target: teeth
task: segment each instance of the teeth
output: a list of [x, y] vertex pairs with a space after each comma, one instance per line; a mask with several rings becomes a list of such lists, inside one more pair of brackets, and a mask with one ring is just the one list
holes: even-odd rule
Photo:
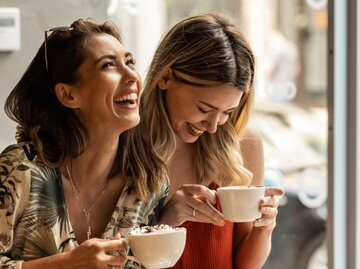
[[136, 93], [132, 93], [127, 95], [126, 95], [119, 98], [114, 101], [118, 102], [129, 101], [129, 100], [133, 101], [137, 100], [138, 96]]
[[189, 126], [192, 131], [197, 134], [201, 134], [204, 132], [200, 130], [195, 127], [191, 124], [189, 122]]

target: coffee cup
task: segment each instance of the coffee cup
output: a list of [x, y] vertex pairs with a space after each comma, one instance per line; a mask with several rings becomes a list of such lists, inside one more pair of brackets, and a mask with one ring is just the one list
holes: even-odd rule
[[165, 225], [158, 225], [154, 226], [148, 226], [137, 228], [128, 235], [127, 238], [131, 251], [137, 261], [146, 268], [166, 268], [174, 266], [181, 256], [185, 248], [186, 236], [186, 228], [175, 228]]
[[260, 203], [261, 198], [265, 196], [265, 186], [227, 186], [217, 188], [217, 195], [219, 199], [221, 209], [224, 219], [228, 220], [232, 222], [251, 222], [261, 217], [261, 213], [259, 209]]

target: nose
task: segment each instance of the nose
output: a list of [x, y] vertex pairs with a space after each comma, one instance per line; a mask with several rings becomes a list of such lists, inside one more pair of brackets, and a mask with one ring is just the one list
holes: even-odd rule
[[136, 70], [131, 68], [127, 66], [123, 69], [123, 70], [122, 74], [124, 82], [127, 83], [131, 83], [139, 81], [141, 81], [140, 75], [139, 74]]
[[217, 130], [218, 124], [219, 122], [219, 118], [217, 114], [212, 114], [214, 115], [209, 115], [209, 116], [206, 121], [206, 128], [207, 132], [211, 133], [215, 133]]
[[205, 124], [206, 130], [210, 133], [214, 133], [216, 132], [219, 125], [222, 125], [228, 120], [229, 116], [221, 112], [217, 112], [219, 113], [214, 113], [208, 116], [208, 117], [206, 120], [204, 126]]

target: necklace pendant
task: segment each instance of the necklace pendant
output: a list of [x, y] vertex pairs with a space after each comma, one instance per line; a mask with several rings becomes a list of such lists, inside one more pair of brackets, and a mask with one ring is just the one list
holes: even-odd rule
[[91, 237], [91, 225], [90, 220], [91, 216], [89, 211], [85, 211], [84, 209], [84, 213], [86, 217], [87, 231], [87, 239], [90, 239]]
[[90, 239], [91, 237], [91, 228], [92, 227], [88, 226], [87, 237], [87, 239]]
[[74, 195], [79, 205], [83, 212], [86, 219], [86, 226], [87, 230], [86, 235], [87, 235], [87, 239], [90, 239], [91, 237], [92, 232], [91, 229], [91, 217], [90, 210], [96, 206], [98, 202], [105, 192], [107, 188], [109, 181], [109, 176], [108, 176], [106, 184], [102, 191], [99, 194], [95, 201], [86, 209], [84, 207], [81, 202], [79, 197], [77, 194], [76, 190], [80, 193], [79, 189], [78, 191], [74, 183], [70, 169], [69, 169], [67, 163], [66, 165], [66, 169]]

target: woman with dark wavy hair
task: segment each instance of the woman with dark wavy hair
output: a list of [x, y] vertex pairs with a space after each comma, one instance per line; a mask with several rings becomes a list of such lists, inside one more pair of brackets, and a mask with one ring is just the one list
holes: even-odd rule
[[[142, 223], [147, 224], [156, 219], [155, 208], [163, 203], [167, 190], [165, 171], [154, 164], [140, 160], [129, 160], [124, 144], [127, 131], [139, 123], [139, 102], [142, 84], [135, 67], [135, 59], [123, 46], [117, 28], [110, 22], [99, 24], [94, 21], [78, 19], [68, 27], [58, 27], [45, 32], [45, 41], [22, 77], [7, 99], [5, 107], [7, 115], [17, 123], [17, 144], [7, 147], [0, 156], [0, 268], [40, 269], [63, 268], [69, 269], [110, 268], [133, 268], [139, 265], [126, 262], [127, 244], [123, 238], [134, 227]], [[158, 157], [151, 153], [146, 157], [155, 161]]]
[[[187, 228], [187, 238], [185, 251], [175, 267], [184, 269], [241, 268], [260, 268], [265, 262], [271, 247], [271, 235], [275, 226], [278, 203], [274, 195], [284, 194], [281, 188], [268, 188], [260, 206], [262, 217], [254, 222], [240, 223], [233, 223], [226, 221], [205, 202], [206, 198], [218, 207], [215, 191], [217, 187], [231, 185], [264, 185], [264, 164], [262, 142], [259, 133], [247, 124], [253, 103], [255, 63], [253, 52], [246, 40], [232, 21], [221, 13], [211, 13], [187, 17], [171, 28], [161, 41], [156, 51], [147, 75], [140, 109], [141, 123], [129, 132], [132, 147], [130, 151], [132, 158], [142, 159], [154, 152], [160, 157], [159, 166], [168, 167], [170, 180], [170, 190], [168, 199], [159, 222], [175, 226], [182, 225]], [[146, 149], [139, 156], [137, 148]]]

